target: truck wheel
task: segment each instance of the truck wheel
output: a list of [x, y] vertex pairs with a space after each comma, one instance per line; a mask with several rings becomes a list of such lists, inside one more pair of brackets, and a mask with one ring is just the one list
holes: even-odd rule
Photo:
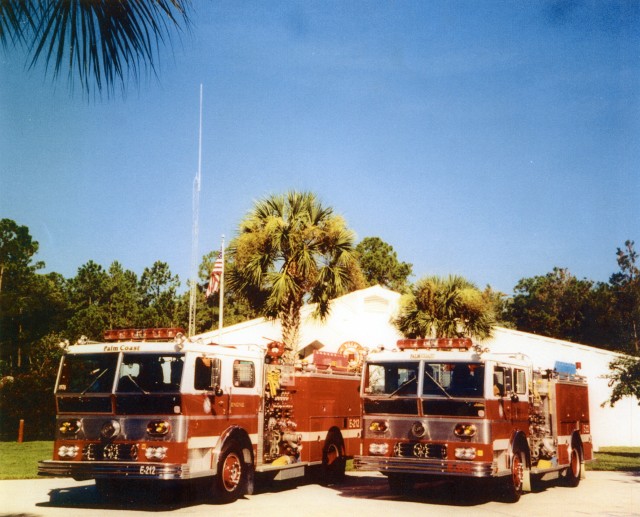
[[504, 502], [513, 503], [518, 502], [523, 492], [524, 476], [524, 471], [526, 467], [526, 458], [524, 452], [516, 448], [513, 453], [513, 457], [511, 463], [511, 473], [503, 482], [501, 493], [501, 498]]
[[579, 484], [581, 475], [582, 467], [582, 453], [581, 448], [579, 445], [572, 448], [570, 456], [570, 463], [569, 467], [566, 472], [565, 478], [565, 482], [567, 486], [572, 487], [577, 487]]
[[242, 450], [238, 443], [234, 440], [229, 440], [225, 445], [222, 450], [218, 464], [217, 475], [215, 479], [215, 494], [220, 501], [225, 502], [232, 502], [245, 495], [247, 482], [248, 466], [244, 463]]
[[343, 482], [345, 475], [346, 462], [344, 444], [342, 437], [338, 434], [331, 434], [327, 439], [323, 450], [322, 465], [322, 474], [321, 485], [328, 485], [335, 484]]

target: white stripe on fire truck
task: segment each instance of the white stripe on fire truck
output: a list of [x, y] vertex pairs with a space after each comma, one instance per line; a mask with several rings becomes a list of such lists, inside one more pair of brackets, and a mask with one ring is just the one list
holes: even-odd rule
[[[211, 448], [215, 447], [218, 443], [221, 437], [220, 434], [216, 436], [212, 436], [192, 437], [188, 439], [188, 449]], [[254, 433], [249, 435], [250, 440], [253, 445], [257, 445], [258, 441], [258, 434]]]
[[[509, 439], [498, 439], [493, 441], [493, 449], [496, 451], [505, 450], [510, 448], [511, 442]], [[571, 436], [558, 436], [557, 441], [558, 439], [558, 446], [568, 446], [570, 443]]]
[[[221, 437], [220, 435], [213, 436], [191, 437], [188, 441], [188, 449], [205, 448], [211, 448], [217, 445]], [[323, 441], [326, 437], [327, 433], [325, 430], [320, 432], [296, 432], [291, 434], [293, 434], [301, 436], [302, 441], [305, 442]], [[359, 438], [361, 432], [357, 429], [349, 430], [341, 430], [341, 433], [344, 439], [350, 439]], [[249, 434], [252, 445], [258, 445], [258, 434]]]
[[510, 444], [510, 440], [508, 439], [498, 439], [493, 441], [493, 448], [495, 451], [504, 450], [508, 449]]
[[[327, 436], [327, 432], [326, 430], [320, 431], [302, 432], [298, 431], [291, 433], [293, 434], [301, 436], [303, 442], [315, 442], [324, 441]], [[359, 438], [360, 434], [360, 430], [358, 429], [348, 430], [344, 429], [340, 431], [344, 439], [348, 439]]]

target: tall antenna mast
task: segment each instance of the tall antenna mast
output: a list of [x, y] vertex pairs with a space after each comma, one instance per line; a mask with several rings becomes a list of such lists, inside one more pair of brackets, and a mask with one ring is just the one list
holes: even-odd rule
[[196, 317], [197, 287], [197, 263], [198, 249], [199, 227], [199, 204], [201, 184], [202, 143], [202, 115], [203, 93], [203, 85], [200, 83], [200, 100], [199, 125], [198, 171], [194, 180], [192, 205], [193, 215], [192, 244], [190, 296], [189, 315], [189, 327], [188, 332], [189, 338], [195, 334]]

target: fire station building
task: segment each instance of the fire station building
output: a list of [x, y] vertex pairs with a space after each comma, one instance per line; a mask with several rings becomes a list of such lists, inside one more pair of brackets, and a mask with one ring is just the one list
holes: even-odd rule
[[[589, 388], [591, 431], [596, 450], [602, 446], [640, 446], [640, 406], [635, 399], [627, 397], [617, 402], [613, 408], [601, 405], [609, 398], [611, 389], [605, 376], [609, 371], [608, 364], [620, 354], [592, 347], [504, 328], [497, 327], [492, 338], [481, 342], [482, 346], [498, 353], [523, 353], [531, 359], [535, 368], [553, 369], [557, 362], [577, 364], [579, 373], [588, 378]], [[323, 323], [312, 318], [313, 306], [303, 307], [299, 352], [302, 359], [310, 356], [316, 351], [333, 352], [348, 350], [359, 351], [395, 348], [396, 341], [402, 337], [392, 323], [399, 307], [400, 294], [379, 286], [375, 286], [350, 293], [333, 301], [330, 315]], [[267, 343], [274, 340], [281, 340], [281, 328], [279, 322], [258, 318], [194, 337], [205, 337], [221, 344]]]

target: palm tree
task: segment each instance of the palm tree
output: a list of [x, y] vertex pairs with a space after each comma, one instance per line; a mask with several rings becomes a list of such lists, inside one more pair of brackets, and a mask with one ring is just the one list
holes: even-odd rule
[[11, 44], [26, 47], [30, 55], [30, 67], [34, 66], [39, 59], [44, 59], [47, 69], [53, 62], [55, 78], [66, 65], [71, 85], [76, 74], [85, 93], [90, 94], [93, 81], [99, 93], [105, 86], [110, 93], [117, 82], [124, 88], [125, 79], [131, 74], [137, 81], [141, 70], [147, 68], [155, 72], [154, 61], [158, 46], [171, 36], [171, 27], [188, 26], [189, 20], [187, 12], [190, 4], [188, 0], [0, 0], [0, 43], [6, 48]]
[[474, 337], [480, 339], [490, 337], [492, 329], [495, 325], [495, 315], [492, 301], [484, 295], [474, 284], [459, 276], [450, 276], [446, 278], [431, 276], [419, 280], [412, 288], [411, 293], [404, 297], [401, 304], [401, 313], [394, 322], [396, 327], [408, 338], [429, 337]]
[[252, 209], [241, 222], [238, 235], [230, 245], [229, 253], [233, 266], [229, 274], [229, 284], [248, 299], [269, 319], [280, 319], [287, 362], [294, 362], [297, 351], [301, 319], [300, 310], [305, 302], [316, 303], [314, 316], [323, 319], [330, 313], [330, 300], [362, 285], [362, 280], [354, 249], [354, 235], [347, 227], [342, 217], [334, 214], [332, 209], [321, 204], [313, 193], [291, 191], [283, 195], [276, 195], [257, 201]]

